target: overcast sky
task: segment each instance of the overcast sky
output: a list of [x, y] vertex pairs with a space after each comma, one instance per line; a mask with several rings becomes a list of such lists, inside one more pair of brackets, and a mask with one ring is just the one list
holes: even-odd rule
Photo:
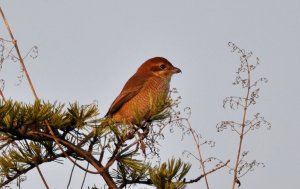
[[[52, 101], [70, 102], [79, 101], [82, 105], [98, 100], [101, 114], [105, 114], [109, 106], [127, 80], [145, 60], [155, 56], [163, 56], [184, 72], [173, 77], [171, 86], [177, 88], [182, 98], [181, 108], [188, 106], [192, 108], [191, 125], [207, 139], [216, 141], [216, 148], [203, 147], [204, 157], [215, 156], [224, 160], [231, 159], [233, 164], [233, 155], [237, 149], [238, 136], [229, 131], [218, 133], [215, 126], [220, 120], [241, 119], [242, 113], [222, 109], [222, 100], [227, 96], [241, 94], [238, 88], [232, 85], [239, 62], [238, 55], [230, 52], [227, 43], [232, 41], [242, 48], [251, 51], [260, 58], [261, 65], [256, 69], [255, 76], [263, 76], [268, 78], [269, 82], [261, 87], [260, 99], [252, 112], [260, 112], [273, 124], [270, 132], [264, 127], [246, 136], [244, 149], [249, 151], [248, 159], [266, 163], [266, 168], [258, 168], [241, 179], [242, 184], [241, 188], [270, 188], [274, 189], [291, 188], [299, 188], [300, 153], [299, 149], [300, 139], [300, 100], [299, 72], [300, 68], [299, 54], [300, 46], [300, 0], [253, 0], [249, 1], [241, 0], [167, 0], [163, 1], [155, 0], [100, 1], [60, 0], [45, 1], [31, 0], [22, 1], [12, 0], [0, 0], [0, 5], [5, 13], [23, 55], [36, 44], [39, 49], [38, 59], [26, 59], [26, 64], [40, 98]], [[6, 82], [4, 91], [7, 98], [28, 102], [33, 102], [33, 97], [25, 80], [18, 86], [19, 65], [8, 63], [3, 65], [0, 76]], [[161, 150], [163, 160], [173, 157], [182, 157], [181, 153], [185, 149], [197, 153], [192, 139], [188, 137], [182, 141], [178, 130], [175, 134], [169, 135], [163, 144]], [[66, 188], [68, 175], [71, 168], [66, 160], [65, 165], [51, 164], [40, 166], [51, 188], [57, 189]], [[210, 186], [215, 189], [230, 188], [232, 177], [226, 168], [208, 176]], [[35, 169], [28, 177], [22, 188], [43, 188], [43, 184]], [[184, 160], [194, 163], [189, 179], [195, 178], [200, 172], [197, 162], [190, 158]], [[86, 186], [95, 184], [99, 186], [104, 183], [97, 177], [88, 176]], [[82, 175], [78, 174], [76, 181], [72, 181], [72, 189], [80, 188]], [[1, 20], [0, 29], [0, 37], [9, 38]], [[187, 187], [193, 189], [204, 188], [203, 181]], [[146, 186], [134, 188], [152, 188]]]

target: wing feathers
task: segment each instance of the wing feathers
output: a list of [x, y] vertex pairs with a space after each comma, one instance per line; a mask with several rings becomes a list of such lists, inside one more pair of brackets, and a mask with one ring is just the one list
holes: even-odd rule
[[111, 116], [116, 112], [127, 102], [139, 93], [142, 89], [147, 80], [148, 77], [144, 75], [143, 76], [141, 75], [135, 74], [128, 80], [118, 97], [115, 99], [106, 115], [107, 116]]

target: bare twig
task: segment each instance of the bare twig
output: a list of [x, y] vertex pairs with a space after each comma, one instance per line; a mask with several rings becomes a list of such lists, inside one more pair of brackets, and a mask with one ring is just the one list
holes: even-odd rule
[[2, 98], [5, 103], [6, 101], [6, 99], [4, 95], [2, 90], [0, 88], [0, 95]]
[[[82, 182], [81, 189], [83, 189], [85, 181], [86, 180], [87, 172], [85, 172], [84, 177]], [[86, 169], [88, 169], [90, 164], [88, 162]]]
[[247, 71], [247, 79], [242, 80], [243, 82], [243, 89], [245, 86], [246, 90], [247, 88], [246, 97], [242, 99], [244, 99], [243, 112], [241, 127], [241, 131], [239, 134], [240, 138], [238, 148], [236, 160], [234, 168], [234, 173], [233, 171], [234, 176], [232, 184], [232, 189], [234, 189], [236, 184], [238, 183], [240, 186], [240, 181], [239, 181], [237, 176], [238, 172], [238, 168], [240, 163], [240, 159], [243, 141], [245, 133], [246, 120], [248, 107], [249, 107], [249, 99], [251, 87], [251, 71], [245, 51], [236, 47], [239, 51], [237, 52], [241, 53], [241, 55], [240, 59], [242, 63], [242, 65], [244, 64], [246, 68], [245, 67], [245, 71]]
[[[69, 178], [68, 184], [67, 185], [67, 189], [69, 189], [69, 187], [71, 183], [72, 178], [75, 166], [77, 165], [73, 164], [71, 172]], [[75, 161], [76, 163], [76, 160]]]
[[41, 179], [42, 179], [44, 184], [47, 189], [49, 189], [49, 187], [40, 169], [38, 165], [36, 165], [37, 170], [38, 170], [40, 177], [41, 175]]
[[205, 169], [205, 166], [203, 160], [203, 156], [201, 152], [201, 147], [199, 135], [196, 132], [191, 126], [190, 122], [187, 120], [186, 120], [188, 124], [189, 130], [191, 133], [193, 137], [194, 142], [195, 142], [199, 158], [199, 160], [203, 173], [205, 179], [206, 187], [208, 189], [209, 189], [209, 186], [207, 176]]
[[0, 6], [0, 12], [6, 27], [10, 36], [12, 40], [12, 42], [16, 49], [17, 55], [18, 53], [19, 60], [21, 64], [23, 70], [29, 83], [31, 89], [33, 93], [35, 98], [38, 99], [38, 97], [35, 90], [32, 82], [25, 65], [19, 49], [18, 47], [17, 40], [15, 40], [15, 39], [10, 28], [7, 20]]
[[244, 108], [242, 120], [242, 129], [240, 135], [239, 145], [238, 147], [237, 156], [234, 169], [234, 177], [232, 185], [232, 189], [234, 189], [237, 182], [238, 182], [237, 173], [238, 167], [239, 165], [241, 152], [243, 140], [244, 134], [245, 124], [246, 118], [248, 107], [248, 100], [247, 100], [249, 96], [250, 92], [250, 71], [249, 66], [247, 61], [248, 72], [247, 70], [248, 76], [248, 82], [247, 93], [246, 95]]
[[207, 175], [208, 175], [226, 166], [227, 166], [230, 161], [231, 160], [227, 160], [227, 162], [226, 162], [222, 165], [211, 170], [202, 175], [201, 175], [195, 179], [193, 179], [189, 181], [183, 182], [187, 184], [198, 182], [199, 180]]

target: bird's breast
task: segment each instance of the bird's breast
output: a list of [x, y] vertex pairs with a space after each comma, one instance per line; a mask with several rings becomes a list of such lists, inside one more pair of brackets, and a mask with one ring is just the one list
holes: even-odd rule
[[143, 87], [136, 96], [135, 96], [123, 105], [113, 116], [113, 120], [117, 122], [124, 122], [134, 124], [139, 124], [141, 121], [149, 119], [152, 115], [157, 114], [161, 106], [165, 103], [169, 90], [169, 80], [167, 79], [156, 77], [150, 77], [146, 82]]

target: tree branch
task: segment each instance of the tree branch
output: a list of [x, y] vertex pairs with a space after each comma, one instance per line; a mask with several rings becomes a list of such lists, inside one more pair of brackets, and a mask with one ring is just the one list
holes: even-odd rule
[[198, 182], [198, 181], [207, 175], [208, 175], [226, 166], [227, 166], [230, 161], [231, 160], [227, 160], [227, 162], [222, 165], [211, 170], [207, 172], [206, 173], [206, 174], [201, 175], [195, 179], [193, 179], [189, 181], [186, 181], [183, 183], [188, 184]]

